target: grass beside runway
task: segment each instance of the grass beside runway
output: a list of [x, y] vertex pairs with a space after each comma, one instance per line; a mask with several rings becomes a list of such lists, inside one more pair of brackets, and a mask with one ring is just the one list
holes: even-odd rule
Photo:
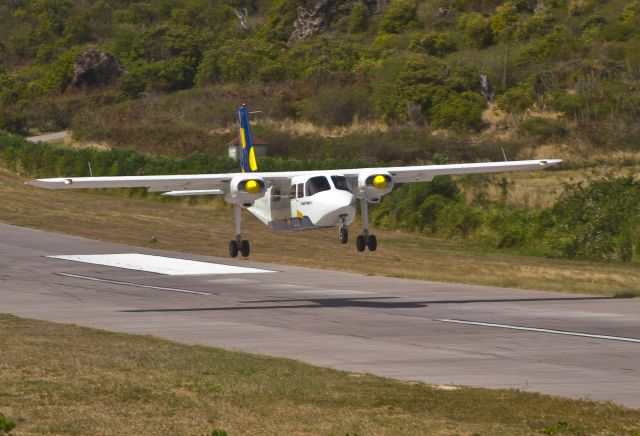
[[[351, 226], [351, 241], [344, 246], [339, 243], [336, 229], [284, 234], [271, 232], [247, 212], [243, 212], [245, 237], [251, 240], [251, 260], [281, 264], [305, 266], [370, 274], [438, 281], [605, 295], [640, 296], [640, 267], [636, 264], [603, 263], [554, 259], [484, 251], [456, 241], [434, 239], [412, 234], [375, 230], [379, 241], [378, 252], [356, 253], [354, 241], [359, 229], [357, 223]], [[0, 168], [0, 221], [8, 223], [102, 240], [198, 254], [228, 257], [227, 243], [235, 234], [232, 209], [219, 202], [191, 206], [185, 201], [153, 201], [135, 198], [116, 197], [84, 191], [78, 192], [50, 191], [22, 185], [23, 179]]]
[[419, 383], [410, 383], [316, 367], [296, 361], [227, 351], [209, 347], [185, 345], [152, 337], [112, 333], [94, 329], [19, 318], [0, 314], [0, 342], [3, 348], [0, 363], [0, 412], [16, 423], [15, 434], [210, 434], [213, 429], [223, 429], [230, 434], [492, 434], [640, 434], [640, 410], [627, 409], [613, 404], [571, 400], [513, 390], [493, 390], [470, 388], [443, 390]]

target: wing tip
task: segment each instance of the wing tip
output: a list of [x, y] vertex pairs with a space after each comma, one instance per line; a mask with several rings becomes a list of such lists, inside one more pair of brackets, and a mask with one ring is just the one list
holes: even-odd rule
[[544, 167], [548, 167], [560, 164], [563, 160], [561, 159], [544, 159], [539, 161], [542, 166]]

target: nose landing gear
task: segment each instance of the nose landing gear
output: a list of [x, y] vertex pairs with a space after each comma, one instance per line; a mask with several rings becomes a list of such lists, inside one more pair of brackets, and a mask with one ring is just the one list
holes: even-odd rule
[[345, 245], [348, 241], [349, 236], [348, 229], [347, 225], [345, 224], [346, 216], [347, 215], [343, 215], [339, 218], [341, 218], [339, 229], [339, 236], [340, 242]]
[[237, 202], [234, 206], [234, 214], [236, 230], [236, 239], [229, 242], [229, 253], [231, 258], [237, 257], [239, 253], [244, 257], [248, 257], [250, 253], [250, 245], [248, 240], [243, 240], [241, 233], [241, 207]]

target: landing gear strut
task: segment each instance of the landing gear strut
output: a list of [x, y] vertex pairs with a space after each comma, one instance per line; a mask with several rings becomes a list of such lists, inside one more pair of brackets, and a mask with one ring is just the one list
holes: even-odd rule
[[368, 205], [367, 200], [363, 197], [361, 200], [362, 220], [363, 228], [363, 233], [356, 238], [356, 245], [357, 251], [361, 252], [365, 250], [367, 246], [371, 252], [377, 250], [377, 239], [375, 235], [369, 234], [368, 227], [369, 226], [368, 219]]
[[240, 204], [235, 203], [234, 206], [234, 214], [236, 230], [236, 239], [229, 242], [229, 251], [230, 257], [237, 257], [239, 252], [244, 257], [249, 256], [250, 252], [250, 245], [248, 240], [243, 240], [241, 233], [241, 208]]

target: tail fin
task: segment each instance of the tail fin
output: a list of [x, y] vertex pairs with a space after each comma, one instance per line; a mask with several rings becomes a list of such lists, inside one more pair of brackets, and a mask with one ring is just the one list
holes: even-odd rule
[[241, 172], [254, 172], [258, 169], [257, 164], [249, 122], [249, 115], [247, 106], [244, 104], [238, 108], [239, 126], [239, 136], [241, 148]]

